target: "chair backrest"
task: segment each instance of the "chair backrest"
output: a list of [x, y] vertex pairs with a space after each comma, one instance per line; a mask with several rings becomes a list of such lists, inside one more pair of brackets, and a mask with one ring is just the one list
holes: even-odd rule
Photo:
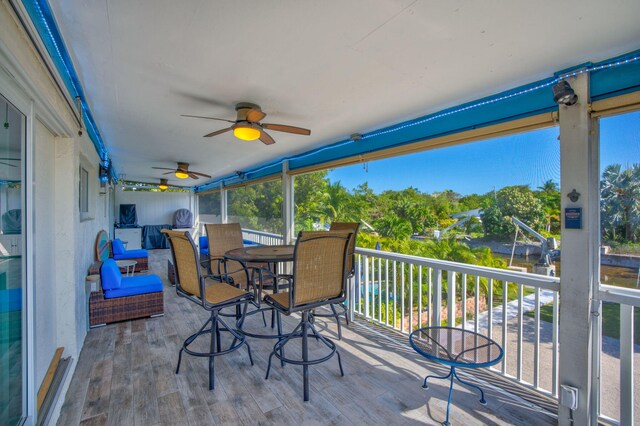
[[110, 244], [109, 240], [108, 235], [105, 230], [100, 230], [96, 238], [95, 247], [94, 245], [96, 260], [105, 262], [104, 261], [110, 257]]
[[208, 239], [209, 255], [213, 257], [223, 257], [226, 252], [230, 250], [243, 247], [242, 230], [239, 223], [231, 223], [227, 224], [204, 224]]
[[333, 222], [330, 227], [330, 231], [347, 231], [353, 233], [353, 237], [350, 241], [348, 249], [347, 268], [348, 275], [351, 277], [355, 274], [355, 253], [356, 239], [360, 224], [355, 222]]
[[304, 231], [299, 233], [295, 248], [294, 255], [292, 300], [294, 305], [289, 308], [293, 308], [303, 305], [341, 297], [345, 294], [346, 280], [346, 263], [348, 246], [353, 234], [345, 231]]
[[164, 229], [160, 231], [167, 236], [169, 240], [173, 258], [176, 277], [176, 286], [178, 290], [201, 299], [204, 291], [204, 282], [201, 278], [201, 276], [196, 247], [188, 231], [173, 231]]

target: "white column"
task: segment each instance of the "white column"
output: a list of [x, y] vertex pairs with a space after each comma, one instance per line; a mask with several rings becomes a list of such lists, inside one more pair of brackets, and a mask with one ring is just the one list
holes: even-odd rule
[[283, 203], [283, 235], [285, 244], [293, 244], [294, 238], [294, 177], [288, 174], [289, 169], [289, 165], [288, 161], [284, 161], [282, 167], [282, 181]]
[[[560, 291], [559, 353], [559, 384], [578, 388], [578, 407], [572, 414], [567, 407], [559, 406], [559, 425], [583, 425], [596, 424], [598, 419], [593, 417], [592, 380], [593, 371], [592, 354], [594, 339], [592, 328], [591, 299], [598, 282], [599, 244], [599, 200], [598, 141], [592, 131], [592, 121], [588, 110], [589, 98], [589, 75], [586, 73], [568, 80], [578, 97], [578, 102], [571, 106], [559, 106], [561, 167], [561, 183], [563, 222], [561, 234], [561, 259], [562, 265]], [[566, 229], [564, 213], [566, 208], [582, 208], [582, 229]], [[574, 190], [581, 194], [577, 201], [572, 201], [566, 196]]]
[[226, 224], [228, 219], [227, 218], [227, 192], [224, 186], [224, 182], [220, 182], [220, 200], [221, 206], [220, 204], [221, 210], [221, 223]]

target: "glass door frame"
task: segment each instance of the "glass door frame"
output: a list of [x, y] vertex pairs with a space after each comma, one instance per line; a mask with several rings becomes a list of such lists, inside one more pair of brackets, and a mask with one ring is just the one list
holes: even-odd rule
[[[34, 301], [34, 286], [33, 279], [34, 275], [33, 250], [32, 242], [33, 236], [34, 211], [33, 206], [33, 189], [34, 181], [33, 176], [34, 152], [33, 148], [35, 124], [34, 102], [20, 88], [13, 79], [0, 69], [0, 94], [16, 108], [25, 118], [25, 134], [22, 143], [22, 170], [21, 199], [23, 204], [22, 225], [22, 279], [23, 293], [22, 306], [23, 310], [22, 319], [22, 417], [21, 424], [29, 426], [35, 424], [36, 412], [35, 361], [34, 351], [35, 345], [34, 338], [35, 334]], [[3, 52], [0, 49], [0, 58]]]

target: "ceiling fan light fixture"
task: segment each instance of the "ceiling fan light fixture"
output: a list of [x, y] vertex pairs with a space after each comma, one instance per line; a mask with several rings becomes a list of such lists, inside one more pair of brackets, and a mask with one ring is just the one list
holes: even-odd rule
[[168, 180], [166, 179], [160, 179], [160, 183], [158, 186], [159, 189], [164, 191], [164, 190], [168, 189]]
[[189, 174], [184, 172], [185, 171], [177, 170], [176, 169], [175, 174], [176, 178], [181, 179], [185, 179], [189, 178]]
[[247, 141], [252, 141], [260, 138], [261, 133], [259, 129], [253, 126], [247, 125], [236, 125], [233, 130], [234, 136], [239, 139]]

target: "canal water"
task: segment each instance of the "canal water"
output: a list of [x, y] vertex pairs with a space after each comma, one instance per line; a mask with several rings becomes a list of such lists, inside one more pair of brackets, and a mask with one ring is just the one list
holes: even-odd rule
[[[637, 289], [638, 270], [631, 268], [601, 265], [601, 283], [604, 284]], [[527, 271], [531, 273], [534, 265], [540, 257], [538, 256], [521, 257], [515, 256], [512, 263], [512, 266], [527, 267]], [[497, 253], [493, 253], [493, 256], [501, 258], [509, 265], [510, 255], [501, 254]], [[561, 276], [561, 264], [559, 261], [554, 263], [556, 270], [556, 276]]]

